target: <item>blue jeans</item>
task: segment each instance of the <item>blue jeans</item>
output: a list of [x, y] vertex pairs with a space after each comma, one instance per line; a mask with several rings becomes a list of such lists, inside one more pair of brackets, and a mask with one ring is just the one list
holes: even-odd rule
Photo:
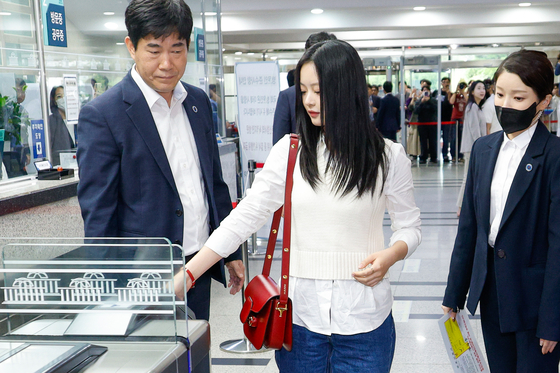
[[333, 334], [329, 336], [312, 332], [301, 326], [293, 325], [293, 346], [290, 352], [284, 349], [275, 352], [275, 357], [280, 373], [357, 373], [361, 372], [374, 373], [389, 373], [391, 366], [395, 348], [395, 327], [391, 313], [379, 328], [367, 333], [348, 335]]

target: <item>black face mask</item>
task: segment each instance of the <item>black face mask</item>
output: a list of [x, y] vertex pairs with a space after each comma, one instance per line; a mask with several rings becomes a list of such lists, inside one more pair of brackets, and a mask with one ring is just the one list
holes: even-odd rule
[[527, 129], [533, 122], [534, 117], [535, 118], [537, 111], [536, 112], [537, 103], [533, 103], [530, 107], [524, 110], [518, 110], [510, 108], [504, 108], [499, 106], [495, 106], [495, 109], [498, 121], [500, 122], [501, 126], [506, 134], [509, 134]]

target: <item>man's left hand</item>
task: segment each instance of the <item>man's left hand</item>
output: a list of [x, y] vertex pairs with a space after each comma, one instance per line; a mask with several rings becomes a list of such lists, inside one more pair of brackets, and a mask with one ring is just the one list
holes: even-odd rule
[[229, 280], [228, 287], [231, 287], [230, 292], [233, 295], [240, 291], [243, 285], [245, 277], [245, 266], [241, 260], [234, 260], [236, 261], [226, 262], [226, 266], [228, 269], [230, 278]]

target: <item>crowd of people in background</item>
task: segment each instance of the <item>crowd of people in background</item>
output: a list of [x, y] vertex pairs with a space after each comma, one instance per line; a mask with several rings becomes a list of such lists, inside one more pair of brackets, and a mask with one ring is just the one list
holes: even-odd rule
[[[502, 130], [494, 110], [495, 90], [495, 82], [490, 78], [466, 82], [462, 80], [457, 83], [455, 90], [451, 90], [451, 81], [449, 77], [442, 77], [440, 89], [432, 90], [432, 82], [426, 79], [420, 80], [420, 88], [411, 87], [405, 83], [404, 121], [407, 128], [407, 152], [411, 158], [421, 164], [438, 163], [438, 139], [442, 146], [442, 159], [444, 163], [462, 162], [468, 167], [468, 154], [473, 143], [477, 138]], [[370, 118], [384, 137], [397, 142], [397, 135], [401, 130], [401, 96], [390, 81], [386, 81], [382, 86], [368, 84]], [[560, 93], [556, 82], [552, 96], [552, 101], [543, 116], [543, 121], [551, 133], [558, 134], [558, 123], [560, 108]], [[438, 100], [441, 101], [441, 132], [437, 133], [437, 112]]]

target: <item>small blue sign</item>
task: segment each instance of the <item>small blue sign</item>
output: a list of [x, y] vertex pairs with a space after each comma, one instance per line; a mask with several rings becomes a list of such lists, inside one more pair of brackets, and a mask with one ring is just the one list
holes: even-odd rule
[[33, 147], [33, 151], [34, 159], [38, 159], [47, 157], [46, 156], [45, 141], [45, 137], [44, 124], [43, 120], [31, 120], [32, 139]]
[[42, 4], [43, 18], [43, 22], [46, 26], [44, 34], [44, 41], [45, 45], [63, 47], [67, 47], [67, 42], [66, 21], [63, 0], [45, 0]]
[[[3, 159], [3, 155], [4, 143], [5, 130], [4, 129], [0, 129], [0, 163]], [[0, 165], [0, 180], [2, 177], [1, 166], [1, 162]]]
[[204, 30], [199, 28], [195, 28], [195, 35], [196, 49], [195, 47], [196, 57], [197, 61], [201, 61], [204, 62], [206, 58], [205, 45], [205, 41]]

